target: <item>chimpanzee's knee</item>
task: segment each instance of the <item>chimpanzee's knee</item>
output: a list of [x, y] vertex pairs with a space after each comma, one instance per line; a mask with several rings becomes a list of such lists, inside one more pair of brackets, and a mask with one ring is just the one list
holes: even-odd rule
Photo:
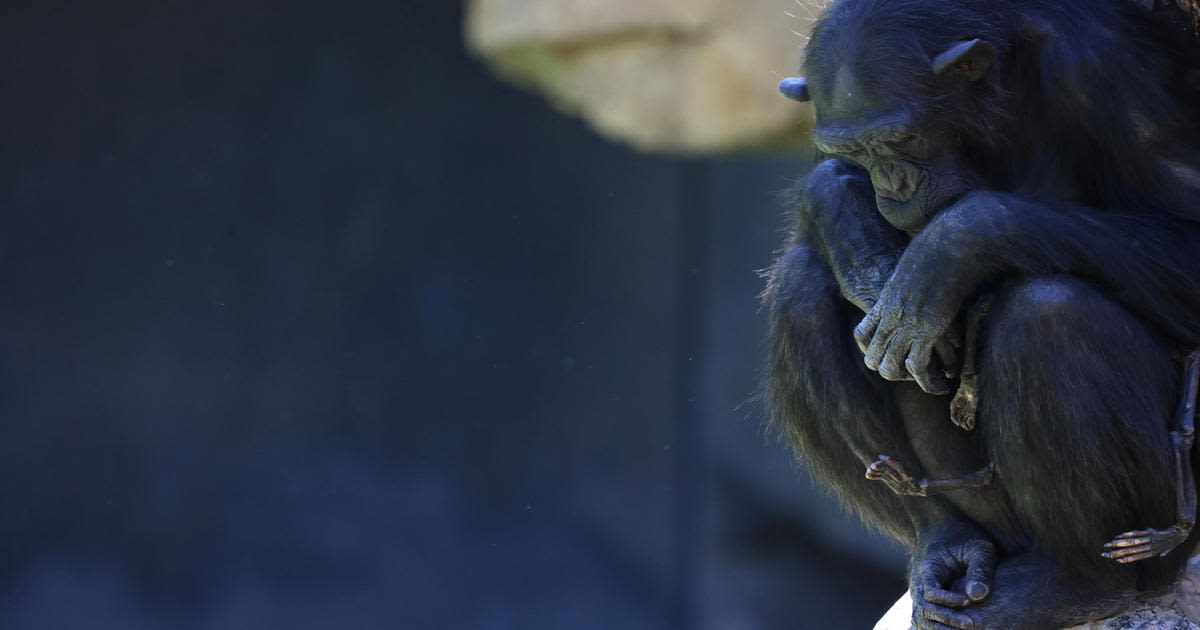
[[993, 312], [993, 327], [1001, 327], [1010, 334], [1018, 333], [1023, 337], [1037, 338], [1042, 336], [1064, 339], [1060, 334], [1072, 335], [1080, 327], [1105, 326], [1106, 319], [1119, 319], [1127, 317], [1125, 313], [1096, 290], [1077, 279], [1065, 276], [1051, 276], [1027, 279], [1008, 289], [1002, 297], [1000, 307]]
[[980, 342], [978, 427], [998, 475], [1026, 528], [1070, 564], [1101, 564], [1100, 545], [1121, 531], [1170, 525], [1174, 498], [1173, 454], [1167, 431], [1178, 394], [1178, 369], [1164, 343], [1145, 325], [1100, 290], [1072, 277], [1033, 278], [1002, 291], [983, 325], [984, 335]]
[[[1057, 390], [1078, 389], [1080, 394], [1094, 388], [1135, 392], [1141, 397], [1171, 399], [1178, 374], [1168, 348], [1158, 336], [1117, 302], [1086, 282], [1067, 276], [1047, 276], [1027, 279], [1003, 291], [984, 323], [983, 364], [998, 363], [987, 370], [995, 377], [1003, 373], [1002, 381], [1026, 381], [1035, 386]], [[1039, 378], [1052, 378], [1052, 382], [1038, 382]]]

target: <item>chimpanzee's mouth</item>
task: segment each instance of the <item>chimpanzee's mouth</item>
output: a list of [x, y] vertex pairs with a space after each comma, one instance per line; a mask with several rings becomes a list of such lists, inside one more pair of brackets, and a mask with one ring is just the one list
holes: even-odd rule
[[928, 221], [930, 217], [925, 214], [919, 195], [911, 197], [906, 201], [902, 202], [885, 197], [877, 193], [876, 198], [877, 206], [882, 216], [891, 224], [898, 229], [911, 232], [920, 230]]
[[908, 202], [921, 188], [927, 178], [923, 169], [906, 160], [896, 159], [878, 162], [871, 170], [872, 184], [878, 196], [902, 203]]
[[876, 192], [877, 207], [884, 218], [896, 228], [909, 232], [916, 232], [923, 228], [934, 215], [927, 208], [931, 193], [935, 192], [928, 172], [923, 169], [912, 168], [905, 183], [903, 196], [892, 194], [882, 194], [877, 187]]

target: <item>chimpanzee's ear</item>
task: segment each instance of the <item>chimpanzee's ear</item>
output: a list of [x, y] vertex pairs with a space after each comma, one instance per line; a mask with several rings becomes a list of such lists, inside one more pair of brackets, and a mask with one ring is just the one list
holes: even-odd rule
[[782, 94], [790, 99], [801, 102], [809, 102], [810, 97], [806, 78], [794, 77], [784, 79], [779, 83], [778, 88]]
[[982, 77], [996, 56], [996, 49], [991, 43], [978, 39], [958, 43], [935, 57], [932, 62], [932, 69], [935, 74], [949, 76], [960, 76], [969, 81], [975, 81]]

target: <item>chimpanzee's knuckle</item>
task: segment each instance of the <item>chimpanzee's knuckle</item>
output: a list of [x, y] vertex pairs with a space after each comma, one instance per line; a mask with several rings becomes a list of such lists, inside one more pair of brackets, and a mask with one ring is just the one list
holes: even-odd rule
[[924, 371], [925, 365], [924, 365], [914, 357], [911, 356], [907, 359], [906, 359], [904, 364], [909, 373], [915, 375], [919, 375]]
[[896, 381], [905, 380], [907, 375], [901, 366], [901, 362], [893, 356], [888, 355], [881, 363], [879, 370], [881, 375], [887, 380]]
[[867, 368], [874, 371], [879, 371], [880, 367], [880, 358], [868, 350], [868, 351], [864, 357], [864, 363]]
[[864, 346], [869, 345], [874, 339], [878, 327], [875, 321], [868, 317], [860, 322], [860, 324], [855, 328], [854, 333], [855, 338]]

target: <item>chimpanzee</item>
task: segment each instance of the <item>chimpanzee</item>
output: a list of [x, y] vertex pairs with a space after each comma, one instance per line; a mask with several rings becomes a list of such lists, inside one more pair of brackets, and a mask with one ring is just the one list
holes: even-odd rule
[[[916, 628], [1058, 628], [1116, 613], [1138, 592], [1174, 581], [1196, 540], [1150, 541], [1147, 528], [1165, 532], [1175, 523], [1180, 480], [1169, 432], [1182, 386], [1177, 358], [1200, 345], [1200, 42], [1181, 0], [839, 0], [815, 23], [806, 52], [805, 79], [785, 79], [780, 91], [815, 105], [814, 143], [823, 160], [796, 186], [789, 239], [769, 275], [764, 299], [771, 316], [772, 348], [765, 386], [773, 423], [785, 433], [813, 473], [870, 523], [913, 548], [910, 586]], [[969, 418], [951, 418], [948, 394], [965, 384], [978, 387]]]

